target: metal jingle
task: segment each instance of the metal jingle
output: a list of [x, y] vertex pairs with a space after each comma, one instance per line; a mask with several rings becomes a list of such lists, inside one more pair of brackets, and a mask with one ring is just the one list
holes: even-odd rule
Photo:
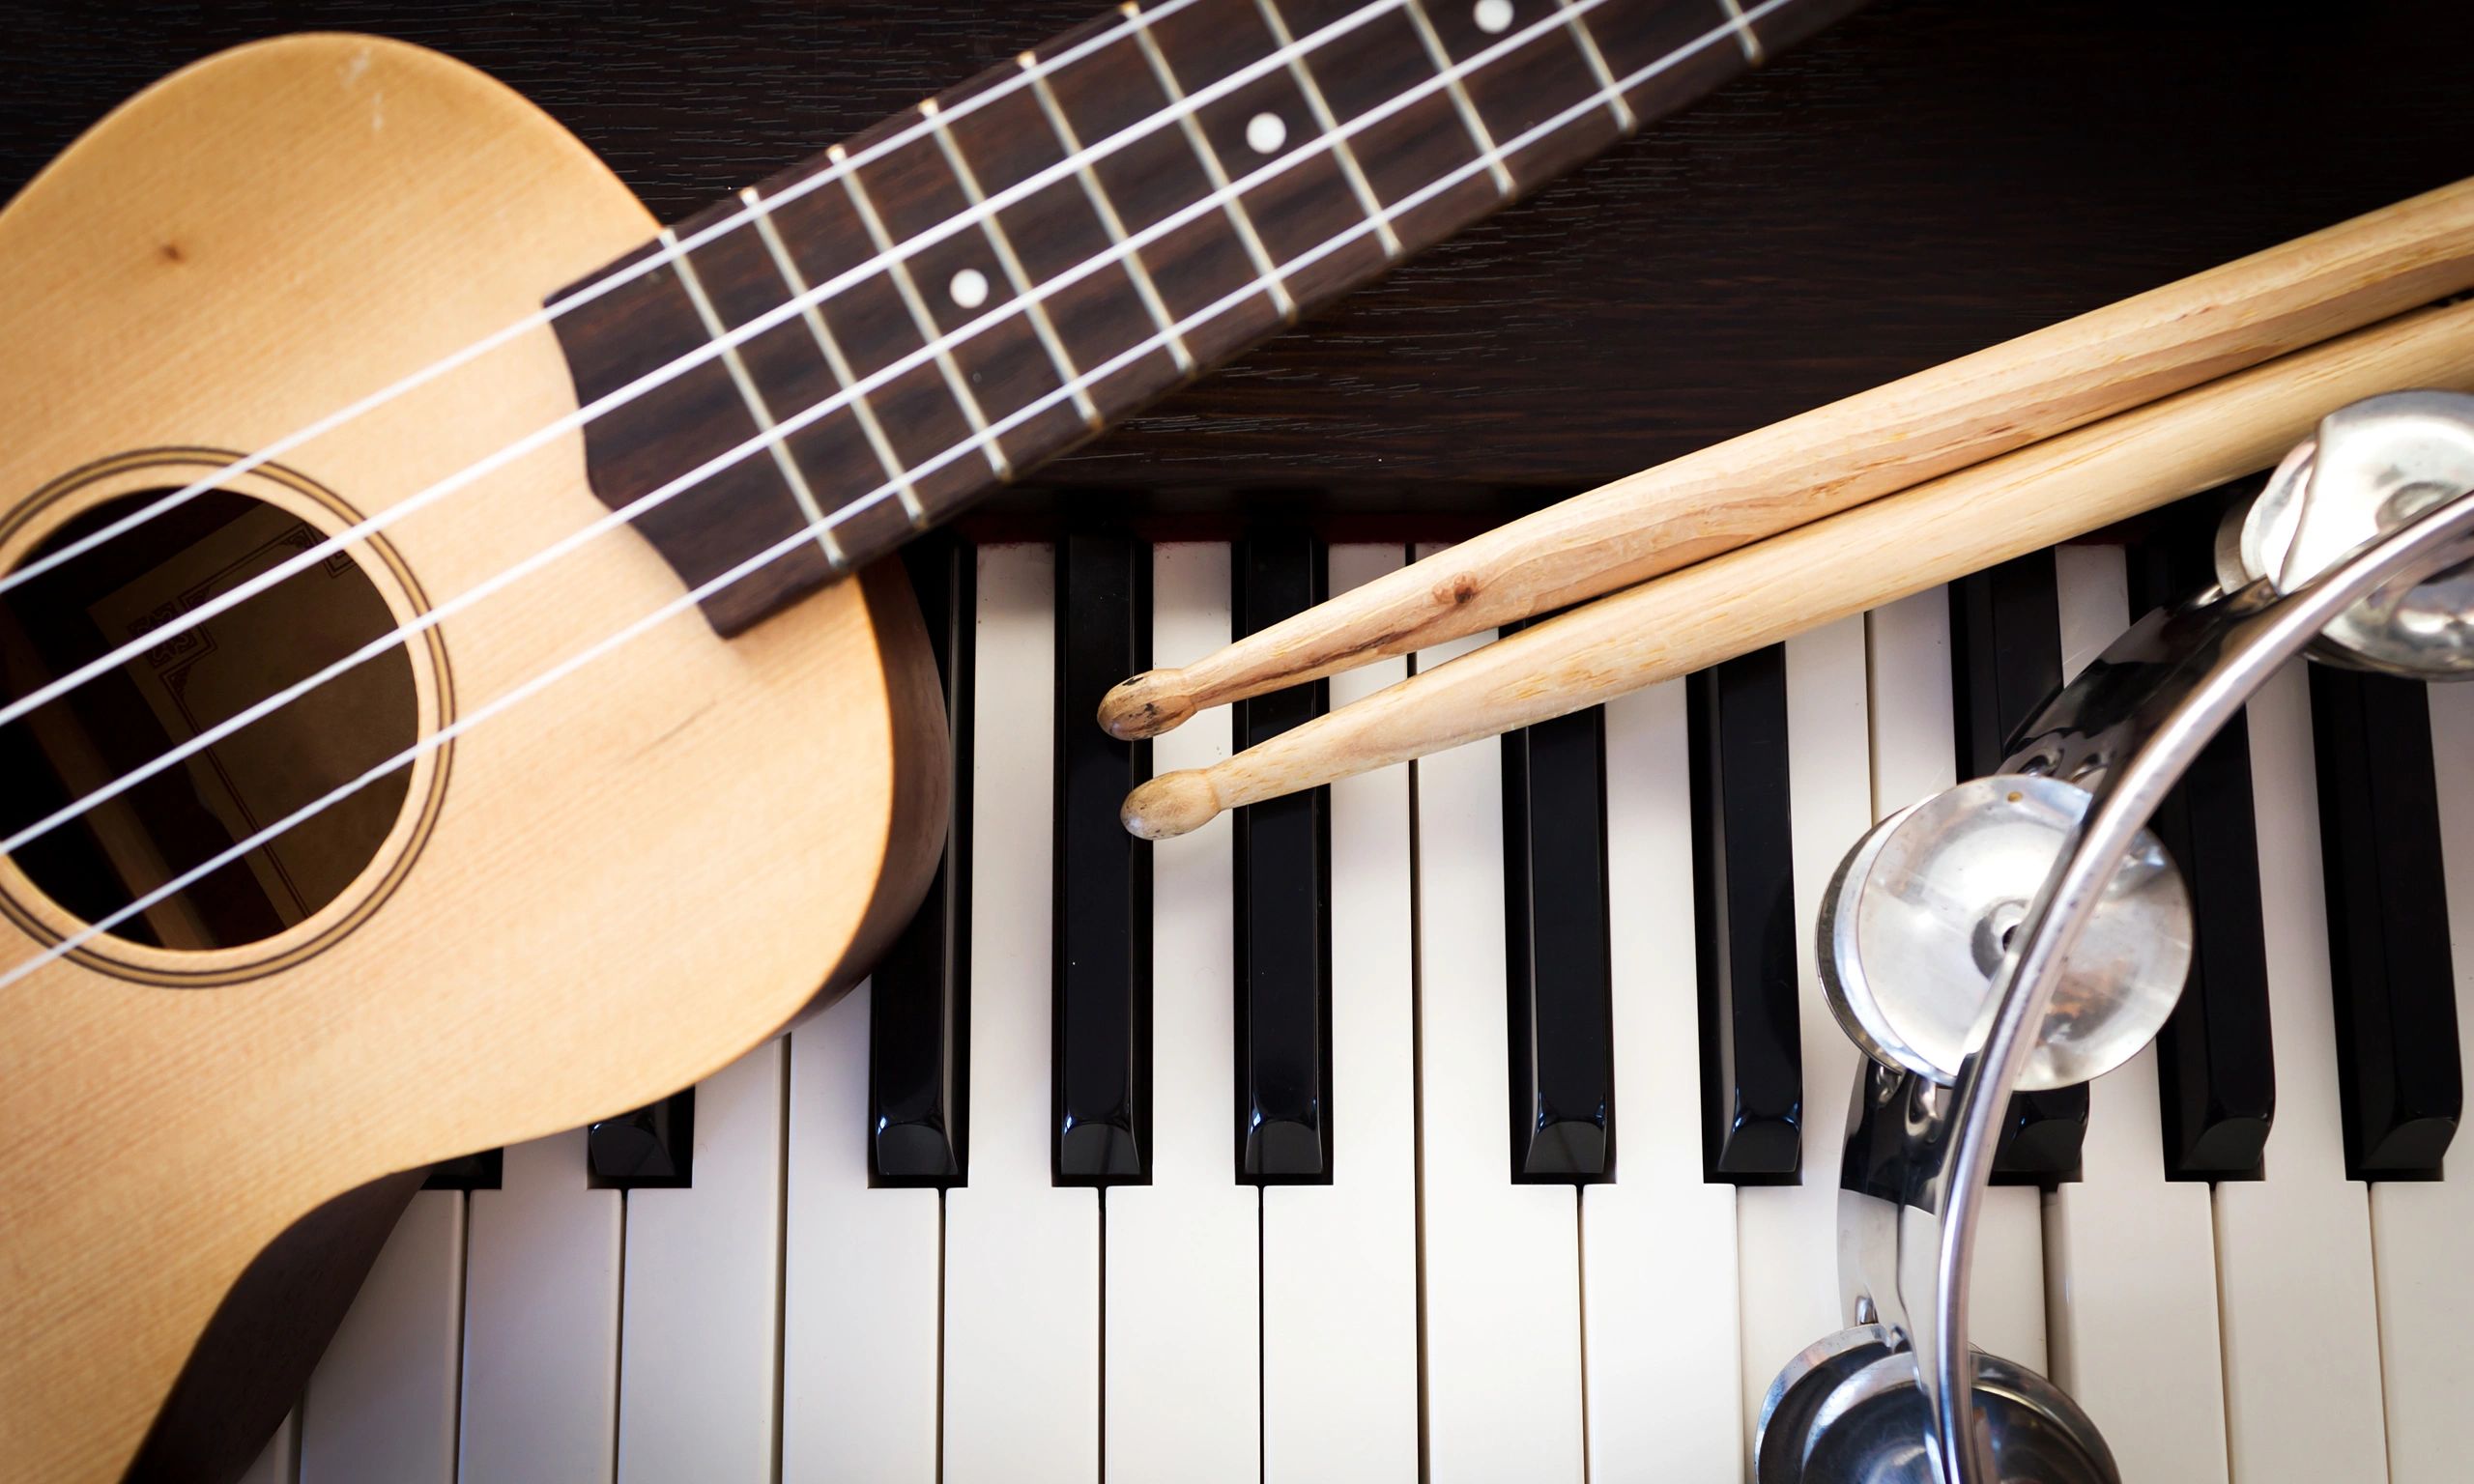
[[[1996, 775], [1943, 791], [1881, 822], [1849, 851], [1823, 896], [1817, 956], [1827, 998], [1843, 1030], [1873, 1057], [1939, 1083], [1953, 1083], [1964, 1058], [1983, 1038], [1979, 1022], [2026, 913], [2092, 796], [2076, 785], [2046, 776]], [[2143, 829], [2104, 893], [2096, 913], [2067, 960], [2019, 1088], [2040, 1091], [2089, 1080], [2126, 1062], [2152, 1039], [2176, 1003], [2190, 965], [2192, 928], [2188, 893], [2162, 842]]]
[[1818, 1410], [1843, 1382], [1892, 1353], [1888, 1335], [1880, 1325], [1859, 1325], [1825, 1337], [1793, 1356], [1767, 1389], [1756, 1429], [1752, 1484], [1794, 1484], [1802, 1477], [1803, 1441]]
[[[2289, 593], [2325, 572], [2354, 548], [2474, 489], [2474, 396], [2419, 390], [2373, 397], [2345, 407], [2320, 421], [2316, 438], [2292, 449], [2249, 506], [2224, 530], [2218, 553], [2219, 576], [2229, 590], [2264, 578], [2281, 593]], [[2431, 680], [2474, 678], [2474, 562], [2468, 560], [2411, 585], [2376, 592], [2331, 623], [2313, 649], [2321, 658], [2358, 669]]]
[[[1798, 1470], [1783, 1479], [1878, 1484], [1942, 1484], [1938, 1440], [1913, 1352], [1885, 1356], [1841, 1381], [1811, 1416]], [[1995, 1356], [1976, 1352], [1974, 1392], [1977, 1422], [2002, 1484], [2121, 1484], [2117, 1466], [2094, 1422], [2064, 1391], [2037, 1373]]]

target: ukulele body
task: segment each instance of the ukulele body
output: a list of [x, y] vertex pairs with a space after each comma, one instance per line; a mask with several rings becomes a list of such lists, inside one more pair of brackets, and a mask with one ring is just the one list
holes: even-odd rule
[[[840, 584], [725, 643], [692, 606], [500, 710], [492, 702], [682, 595], [680, 581], [633, 529], [615, 528], [432, 625], [389, 663], [420, 737], [452, 736], [414, 760], [376, 850], [329, 901], [256, 942], [182, 950], [102, 937], [0, 990], [0, 1455], [11, 1477], [74, 1481], [121, 1476], [227, 1293], [263, 1248], [310, 1213], [383, 1177], [640, 1105], [718, 1069], [860, 970], [917, 900], [943, 835], [943, 725], [923, 631], [898, 570]], [[102, 121], [0, 214], [0, 566], [13, 570], [94, 508], [178, 488], [526, 317], [549, 295], [651, 237], [656, 223], [584, 146], [516, 95], [458, 63], [397, 43], [313, 35], [227, 51], [163, 81]], [[280, 456], [232, 487], [331, 536], [575, 411], [575, 391], [546, 326]], [[573, 431], [391, 522], [356, 561], [394, 623], [412, 622], [603, 517]], [[0, 974], [74, 931], [81, 923], [14, 859], [0, 863]], [[236, 1363], [276, 1388], [300, 1382], [266, 1352]], [[267, 1291], [315, 1327], [314, 1305], [280, 1284]], [[101, 592], [90, 616], [109, 636], [122, 609]], [[289, 1391], [252, 1403], [261, 1438]], [[216, 640], [211, 617], [164, 650]]]

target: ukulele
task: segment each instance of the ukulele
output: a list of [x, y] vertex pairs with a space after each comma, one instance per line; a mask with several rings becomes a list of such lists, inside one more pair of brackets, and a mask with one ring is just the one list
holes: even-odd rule
[[1114, 12], [668, 229], [578, 142], [520, 98], [466, 67], [402, 43], [319, 34], [239, 47], [176, 73], [101, 121], [0, 214], [11, 349], [0, 379], [0, 1115], [14, 1136], [0, 1181], [0, 1456], [23, 1478], [229, 1477], [280, 1415], [426, 1165], [647, 1102], [710, 1072], [861, 974], [923, 893], [943, 839], [944, 722], [922, 625], [891, 553], [913, 534], [1341, 293], [1852, 10], [1856, 0], [1167, 0]]

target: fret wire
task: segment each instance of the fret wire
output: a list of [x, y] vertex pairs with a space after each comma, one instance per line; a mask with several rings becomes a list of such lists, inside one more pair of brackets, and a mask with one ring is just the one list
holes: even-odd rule
[[[940, 124], [931, 131], [970, 206], [979, 213], [983, 233], [1016, 295], [1025, 306], [1035, 331], [1062, 384], [1073, 388], [1074, 405], [1087, 426], [1098, 432], [1107, 420], [1078, 380], [1076, 370], [1043, 300], [1028, 297], [1030, 285], [1008, 233], [996, 213], [987, 210], [985, 194], [952, 132]], [[941, 109], [933, 98], [920, 104], [924, 116], [933, 121], [941, 120]]]
[[[925, 529], [933, 521], [879, 421], [867, 395], [853, 387], [857, 378], [834, 334], [821, 316], [820, 303], [808, 300], [809, 289], [768, 210], [757, 211], [753, 220], [781, 278], [802, 303], [802, 315], [826, 363], [845, 392], [866, 439], [892, 483], [913, 528]], [[743, 202], [755, 211], [760, 201], [757, 187], [750, 186], [739, 193]]]
[[[1377, 230], [1390, 216], [1405, 214], [1466, 178], [1483, 162], [1473, 158], [1354, 226], [1348, 227], [1279, 266], [1291, 274], [1328, 256], [1367, 232]], [[1086, 380], [1097, 382], [1172, 338], [1237, 306], [1265, 287], [1257, 280], [1241, 286], [1083, 374]], [[1730, 33], [1731, 25], [1713, 28], [1608, 85], [1606, 92], [1622, 92], [1643, 85]], [[1603, 101], [1595, 91], [1506, 142], [1507, 151], [1516, 152], [1568, 125]], [[1542, 22], [1509, 36], [1454, 66], [1457, 71], [1472, 71], [1544, 33]], [[975, 442], [957, 443], [912, 468], [914, 477], [934, 472], [967, 453]], [[1039, 413], [1064, 393], [1062, 389], [1047, 393], [998, 422], [998, 431], [1008, 430]], [[859, 513], [888, 494], [889, 486], [880, 486], [839, 508], [830, 519], [840, 520]], [[1423, 91], [1415, 91], [1352, 122], [1351, 129], [1384, 116]], [[1760, 0], [1747, 16], [1755, 20], [1794, 0]], [[1145, 230], [1154, 234], [1187, 218], [1198, 202]], [[1041, 293], [1082, 275], [1079, 268], [1042, 285]], [[1575, 0], [1576, 13], [1594, 9], [1607, 0]], [[1293, 162], [1312, 152], [1303, 146], [1283, 158]], [[1277, 163], [1248, 177], [1248, 182], [1284, 167]], [[735, 581], [740, 572], [715, 582]]]
[[[118, 925], [405, 766], [466, 731], [795, 550], [808, 536], [801, 529], [540, 671], [358, 776], [41, 952], [0, 972], [0, 989], [78, 950]], [[762, 444], [753, 439], [614, 510], [422, 614], [314, 678], [324, 678], [444, 619], [448, 614], [718, 473]], [[1228, 295], [1085, 374], [1094, 381], [1131, 363], [1190, 323], [1200, 324], [1261, 291], [1256, 283]], [[1709, 44], [1724, 29], [1709, 32], [1611, 85], [1617, 91], [1640, 85]], [[1514, 152], [1598, 105], [1595, 95], [1526, 129], [1508, 144]], [[1291, 271], [1320, 259], [1369, 229], [1363, 221], [1282, 265]], [[1404, 213], [1455, 183], [1479, 162], [1472, 160], [1406, 197], [1392, 210]], [[890, 482], [838, 508], [828, 521], [847, 519], [893, 492]], [[976, 440], [953, 445], [912, 471], [914, 477], [943, 467], [974, 446]], [[1004, 418], [1005, 428], [1027, 419], [1061, 394], [1061, 387]], [[784, 426], [792, 434], [832, 408], [831, 399], [793, 415]], [[1790, 0], [1762, 0], [1751, 15], [1767, 14]], [[1467, 68], [1500, 53], [1501, 44], [1461, 65]], [[71, 804], [53, 817], [65, 817], [81, 804]], [[1534, 32], [1524, 31], [1511, 41], [1526, 42]], [[187, 745], [202, 747], [213, 731]], [[21, 697], [16, 705], [41, 703]]]
[[[849, 565], [829, 528], [824, 526], [825, 517], [795, 460], [791, 456], [765, 401], [747, 369], [735, 344], [724, 344], [721, 358], [767, 447], [784, 481], [809, 526], [819, 531], [820, 550], [835, 572], [848, 572]], [[665, 253], [673, 260], [678, 278], [709, 338], [717, 342], [730, 331], [711, 302], [699, 275], [671, 227], [664, 227], [657, 236]]]
[[[1044, 90], [1047, 75], [1091, 56], [1123, 38], [1124, 30], [1113, 30], [1085, 37], [1045, 61], [1028, 51], [1018, 58], [1026, 75], [1008, 79], [954, 104], [946, 113], [957, 117], [990, 105], [1027, 83]], [[769, 201], [773, 210], [830, 185], [838, 176], [877, 160], [927, 131], [925, 120], [870, 144], [855, 155], [845, 155], [829, 169], [791, 183]], [[602, 296], [648, 271], [647, 265], [635, 263], [575, 290], [542, 311], [552, 317]], [[1159, 9], [1150, 13], [1128, 12], [1128, 30], [1143, 29], [1156, 20], [1197, 4], [1201, 0], [1159, 0]], [[1316, 33], [1343, 34], [1402, 0], [1371, 0], [1366, 6]], [[744, 225], [744, 217], [726, 217], [701, 228], [682, 243], [692, 251]], [[917, 239], [924, 246], [960, 228], [958, 220], [943, 224], [942, 230]], [[500, 333], [511, 335], [535, 326], [530, 318]], [[1120, 138], [1104, 141], [1104, 152], [1125, 142]], [[1000, 197], [1001, 204], [1011, 204], [1010, 193], [1022, 187], [1019, 185]], [[22, 571], [10, 576], [23, 581]]]
[[[1217, 204], [1223, 192], [1217, 189], [1123, 241], [1121, 244], [1034, 287], [1031, 294], [1044, 297], [1082, 279], [1101, 267], [1135, 262], [1141, 243], [1192, 220]], [[1415, 87], [1231, 184], [1231, 190], [1271, 179], [1304, 159], [1390, 116], [1431, 91], [1446, 78], [1436, 77]], [[1390, 217], [1404, 214], [1463, 178], [1483, 161], [1475, 158], [1433, 182], [1280, 266], [1286, 272], [1310, 265], [1364, 234], [1387, 227]], [[1184, 319], [1163, 323], [1155, 335], [1079, 378], [1086, 384], [1097, 381], [1159, 347], [1181, 341], [1187, 328], [1203, 324], [1267, 287], [1255, 279]], [[947, 346], [963, 343], [1011, 310], [998, 310], [935, 340], [860, 381], [853, 390], [858, 393], [920, 363], [922, 357], [941, 354]], [[1452, 66], [1453, 76], [1474, 71], [1542, 34], [1549, 23], [1538, 22]], [[1727, 33], [1722, 25], [1635, 72], [1623, 85], [1638, 85]], [[1599, 101], [1596, 95], [1523, 132], [1510, 146], [1515, 150], [1565, 125]], [[936, 471], [982, 442], [976, 435], [909, 469], [912, 478]], [[992, 424], [992, 433], [1005, 432], [1050, 405], [1066, 388], [1059, 387]], [[890, 482], [838, 508], [827, 520], [839, 520], [858, 513], [895, 491]], [[757, 446], [753, 442], [683, 477], [694, 484]], [[1051, 96], [1050, 121], [1070, 149], [1081, 148]], [[841, 399], [831, 399], [790, 420], [790, 432], [832, 409]], [[630, 517], [664, 495], [657, 491], [615, 514]], [[1762, 15], [1791, 0], [1765, 0], [1752, 14]], [[1572, 0], [1575, 12], [1586, 12], [1607, 0]], [[1094, 203], [1105, 207], [1108, 199], [1102, 190]], [[1369, 7], [1358, 14], [1370, 14], [1382, 7]], [[1035, 90], [1046, 91], [1041, 80], [1035, 78]]]
[[[1076, 164], [1075, 173], [1129, 273], [1144, 307], [1162, 335], [1182, 376], [1192, 376], [1198, 365], [1182, 334], [1178, 333], [1140, 252], [1130, 244], [1129, 236], [1113, 204], [1098, 181], [1078, 135], [1042, 73], [1030, 71], [1033, 93], [1057, 138]], [[1026, 51], [1017, 59], [1026, 71], [1035, 67], [1036, 57]]]
[[1368, 220], [1373, 223], [1387, 258], [1396, 261], [1406, 250], [1393, 228], [1338, 121], [1304, 60], [1295, 50], [1296, 43], [1274, 0], [1256, 0], [1257, 8], [1287, 58], [1287, 67], [1326, 136], [1334, 141], [1334, 151]]
[[1510, 198], [1517, 187], [1490, 133], [1481, 118], [1460, 78], [1452, 70], [1452, 60], [1426, 14], [1423, 0], [1406, 0], [1405, 11], [1440, 75], [1444, 76], [1454, 109], [1488, 168], [1500, 197]]
[[1757, 70], [1766, 64], [1764, 48], [1738, 0], [1718, 0], [1719, 6], [1731, 20], [1740, 44], [1748, 63]]
[[1572, 0], [1556, 0], [1567, 18], [1567, 25], [1601, 89], [1608, 94], [1611, 112], [1620, 129], [1627, 135], [1638, 128], [1638, 119], [1616, 86], [1612, 71], [1584, 14], [1573, 7]]
[[1136, 31], [1136, 40], [1176, 113], [1187, 141], [1216, 190], [1226, 192], [1225, 214], [1260, 277], [1267, 280], [1283, 323], [1294, 324], [1300, 310], [1282, 276], [1279, 274], [1239, 193], [1228, 191], [1230, 182], [1218, 152], [1201, 129], [1195, 114], [1148, 27]]
[[[879, 254], [891, 259], [889, 273], [925, 344], [935, 345], [941, 337], [905, 259], [894, 255], [894, 243], [853, 169], [844, 174], [844, 185]], [[990, 433], [986, 418], [948, 347], [936, 350], [934, 357], [952, 395], [972, 427], [993, 471], [1002, 481], [1012, 479], [1011, 463]], [[828, 156], [838, 163], [844, 156], [838, 144], [828, 149]]]

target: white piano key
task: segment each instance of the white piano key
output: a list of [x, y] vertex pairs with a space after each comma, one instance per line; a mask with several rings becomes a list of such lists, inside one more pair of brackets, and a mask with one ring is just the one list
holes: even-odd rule
[[1790, 776], [1803, 1088], [1802, 1176], [1796, 1185], [1743, 1187], [1738, 1193], [1744, 1444], [1748, 1449], [1761, 1397], [1781, 1367], [1798, 1351], [1849, 1323], [1839, 1298], [1836, 1232], [1838, 1170], [1851, 1088], [1860, 1053], [1840, 1029], [1822, 993], [1815, 968], [1812, 931], [1822, 891], [1847, 850], [1873, 822], [1864, 623], [1859, 615], [1798, 636], [1787, 642]]
[[1092, 1189], [1051, 1185], [1050, 1111], [1054, 558], [1046, 546], [985, 547], [980, 551], [973, 785], [971, 1135], [969, 1184], [946, 1194], [943, 1477], [951, 1484], [1090, 1480], [1099, 1475], [1100, 1236], [1098, 1201]]
[[[2051, 1375], [2084, 1406], [2106, 1438], [2126, 1479], [2169, 1479], [2196, 1484], [2229, 1478], [2212, 1211], [2206, 1184], [2165, 1180], [2155, 1052], [2152, 1043], [2128, 1064], [2092, 1084], [2082, 1180], [2058, 1185], [2045, 1211]], [[2056, 558], [2065, 675], [2074, 675], [2128, 625], [2126, 577], [2118, 547], [2061, 547]]]
[[866, 984], [791, 1031], [783, 1336], [783, 1484], [859, 1480], [892, 1484], [928, 1484], [936, 1477], [940, 1232], [939, 1193], [930, 1188], [870, 1188], [867, 1151], [869, 1021], [873, 989]]
[[[1152, 1177], [1150, 1184], [1112, 1187], [1106, 1203], [1105, 1458], [1108, 1474], [1125, 1479], [1259, 1480], [1259, 1201], [1255, 1188], [1236, 1183], [1231, 1129], [1235, 1048], [1231, 825], [1224, 814], [1201, 829], [1153, 846]], [[1165, 659], [1204, 655], [1229, 642], [1231, 559], [1225, 544], [1178, 543], [1153, 549], [1153, 649]], [[1205, 766], [1228, 756], [1231, 722], [1227, 707], [1203, 712], [1152, 744], [1156, 772]]]
[[[1504, 1111], [1508, 1101], [1506, 894], [1503, 871], [1503, 781], [1500, 744], [1491, 737], [1421, 758], [1416, 779], [1422, 1176], [1428, 1456], [1432, 1480], [1580, 1480], [1583, 1475], [1577, 1202], [1569, 1186], [1512, 1184]], [[1421, 652], [1420, 669], [1437, 666], [1492, 639], [1484, 634]]]
[[786, 1043], [777, 1037], [697, 1085], [689, 1187], [632, 1189], [626, 1197], [618, 1456], [620, 1484], [657, 1484], [689, 1477], [720, 1483], [771, 1480], [778, 1393], [777, 1350], [780, 1299]]
[[300, 1414], [297, 1410], [286, 1415], [258, 1456], [239, 1478], [235, 1484], [295, 1484], [298, 1474]]
[[[1866, 616], [1872, 729], [1873, 813], [1877, 820], [1957, 784], [1947, 588], [1936, 587], [1873, 611]], [[1983, 1206], [1972, 1284], [1973, 1344], [2040, 1372], [2047, 1362], [2040, 1190], [2030, 1186], [1995, 1186]], [[1902, 1246], [1902, 1293], [1916, 1311], [1929, 1302], [1933, 1247], [1920, 1242]]]
[[1581, 1187], [1590, 1477], [1605, 1484], [1672, 1479], [1717, 1480], [1740, 1470], [1742, 1448], [1735, 1187], [1703, 1180], [1691, 813], [1683, 682], [1674, 681], [1617, 699], [1606, 707], [1606, 826], [1618, 1138], [1613, 1182]]
[[2235, 1484], [2295, 1484], [2384, 1473], [2385, 1446], [2368, 1190], [2345, 1178], [2306, 663], [2297, 659], [2257, 695], [2248, 706], [2276, 1081], [2276, 1110], [2260, 1182], [2226, 1181], [2215, 1186], [2215, 1223], [2229, 1459]]
[[375, 1262], [309, 1381], [301, 1412], [301, 1484], [451, 1484], [454, 1479], [465, 1257], [466, 1193], [449, 1189], [417, 1191]]
[[[1338, 782], [1331, 792], [1332, 1045], [1335, 1114], [1333, 1180], [1327, 1185], [1276, 1185], [1262, 1190], [1264, 1479], [1280, 1484], [1411, 1484], [1418, 1472], [1415, 1109], [1407, 768], [1390, 768]], [[1399, 546], [1335, 546], [1329, 556], [1329, 591], [1341, 593], [1402, 565]], [[1403, 678], [1406, 663], [1395, 658], [1331, 677], [1330, 704], [1343, 705]]]
[[2045, 1209], [2052, 1377], [2084, 1406], [2106, 1438], [2128, 1479], [2224, 1480], [2228, 1475], [2213, 1237], [2208, 1188], [2200, 1183], [2168, 1183], [2163, 1175], [2154, 1047], [2093, 1084], [2082, 1180], [2059, 1186]]
[[458, 1479], [467, 1484], [605, 1484], [614, 1474], [622, 1210], [620, 1192], [589, 1186], [585, 1132], [579, 1129], [509, 1147], [503, 1155], [502, 1188], [470, 1193]]
[[1873, 812], [1877, 820], [1955, 785], [1956, 728], [1953, 708], [1948, 588], [1937, 586], [1871, 611], [1866, 616], [1869, 696], [1871, 710]]
[[[2382, 1182], [2370, 1186], [2391, 1484], [2454, 1484], [2466, 1476], [2465, 1407], [2474, 1387], [2474, 1281], [2469, 1281], [2466, 1234], [2474, 1229], [2474, 1159], [2461, 1129], [2438, 1182]], [[2474, 1067], [2474, 774], [2465, 763], [2474, 754], [2474, 685], [2443, 684], [2429, 687], [2458, 1012], [2458, 1030], [2463, 1066]], [[2279, 1070], [2282, 1080], [2284, 1038], [2279, 1030]], [[2283, 1134], [2285, 1114], [2281, 1105], [2276, 1128]]]
[[2058, 636], [2062, 654], [2062, 673], [2066, 685], [2130, 626], [2127, 569], [2122, 550], [2114, 545], [2063, 545], [2055, 549]]

